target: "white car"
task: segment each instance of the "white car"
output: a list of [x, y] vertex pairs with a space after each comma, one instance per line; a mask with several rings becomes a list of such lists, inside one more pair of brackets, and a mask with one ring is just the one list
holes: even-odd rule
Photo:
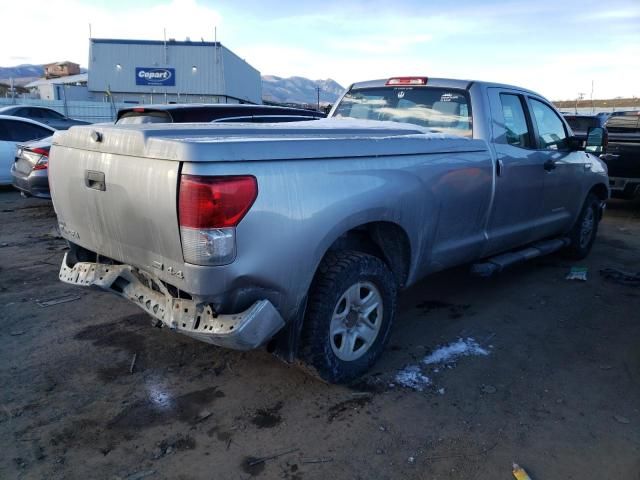
[[28, 141], [51, 136], [56, 130], [53, 128], [38, 122], [24, 118], [4, 115], [0, 115], [0, 185], [11, 185], [12, 181], [11, 172], [11, 167], [15, 160], [17, 144]]

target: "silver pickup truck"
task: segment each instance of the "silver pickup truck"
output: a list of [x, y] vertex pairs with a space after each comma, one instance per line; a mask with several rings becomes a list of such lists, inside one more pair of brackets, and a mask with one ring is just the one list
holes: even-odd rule
[[[417, 77], [400, 77], [351, 85], [326, 120], [280, 124], [161, 124], [77, 127], [55, 136], [50, 163], [51, 191], [61, 233], [71, 244], [59, 272], [61, 281], [80, 286], [96, 286], [122, 296], [147, 311], [155, 323], [212, 344], [241, 350], [264, 346], [290, 361], [298, 360], [326, 382], [347, 382], [365, 372], [381, 355], [389, 336], [399, 291], [433, 272], [470, 262], [477, 273], [488, 275], [518, 261], [562, 249], [575, 258], [585, 257], [593, 244], [604, 203], [609, 194], [606, 166], [595, 156], [581, 149], [567, 124], [547, 100], [530, 91], [508, 85]], [[601, 147], [602, 130], [594, 129], [589, 135], [586, 149]]]

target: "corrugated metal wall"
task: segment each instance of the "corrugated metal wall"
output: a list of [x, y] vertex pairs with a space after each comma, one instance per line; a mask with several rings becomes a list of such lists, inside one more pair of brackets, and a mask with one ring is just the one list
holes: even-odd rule
[[[164, 42], [91, 39], [90, 44], [89, 73], [88, 87], [91, 92], [105, 92], [109, 89], [112, 93], [171, 94], [207, 96], [220, 95], [232, 96], [255, 103], [261, 103], [261, 84], [259, 72], [231, 52], [226, 47], [210, 42], [166, 42], [166, 49]], [[136, 85], [136, 67], [175, 68], [175, 86], [154, 86]]]

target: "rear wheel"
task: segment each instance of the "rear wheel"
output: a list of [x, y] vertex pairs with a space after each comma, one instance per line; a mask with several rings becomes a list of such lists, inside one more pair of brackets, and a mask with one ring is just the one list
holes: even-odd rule
[[596, 237], [598, 228], [599, 218], [600, 199], [595, 194], [589, 194], [584, 204], [576, 223], [569, 234], [570, 244], [566, 251], [568, 256], [574, 259], [579, 260], [585, 258], [589, 253], [592, 247]]
[[367, 371], [381, 355], [387, 342], [395, 312], [397, 289], [393, 275], [384, 262], [373, 256], [354, 251], [330, 252], [322, 262], [312, 284], [301, 339], [301, 360], [313, 374], [330, 383], [343, 383], [353, 380]]

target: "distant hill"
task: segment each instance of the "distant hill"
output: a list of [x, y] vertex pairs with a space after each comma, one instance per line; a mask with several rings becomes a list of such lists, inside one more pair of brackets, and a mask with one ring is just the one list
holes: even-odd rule
[[[0, 82], [8, 84], [12, 78], [15, 86], [22, 86], [44, 76], [44, 65], [34, 64], [25, 64], [12, 67], [0, 67]], [[81, 68], [81, 73], [85, 73], [88, 69]]]
[[[334, 103], [343, 92], [344, 88], [332, 79], [320, 80], [312, 80], [297, 76], [286, 78], [265, 74], [262, 78], [263, 100], [271, 102], [315, 105], [317, 101], [317, 93], [316, 88], [320, 86], [320, 102], [324, 105]], [[0, 82], [8, 84], [11, 77], [16, 86], [24, 85], [43, 76], [43, 65], [26, 64], [13, 67], [0, 67]], [[80, 69], [84, 73], [87, 69]]]
[[43, 65], [25, 64], [12, 67], [0, 67], [0, 82], [8, 84], [12, 78], [15, 86], [20, 86], [24, 85], [38, 78], [42, 77], [44, 72]]
[[333, 104], [345, 90], [344, 88], [332, 79], [320, 80], [312, 80], [302, 77], [297, 76], [286, 78], [270, 75], [264, 75], [262, 78], [262, 95], [264, 100], [273, 102], [282, 103], [307, 104], [314, 105], [317, 103], [317, 92], [316, 88], [320, 86], [320, 100], [321, 104]]

